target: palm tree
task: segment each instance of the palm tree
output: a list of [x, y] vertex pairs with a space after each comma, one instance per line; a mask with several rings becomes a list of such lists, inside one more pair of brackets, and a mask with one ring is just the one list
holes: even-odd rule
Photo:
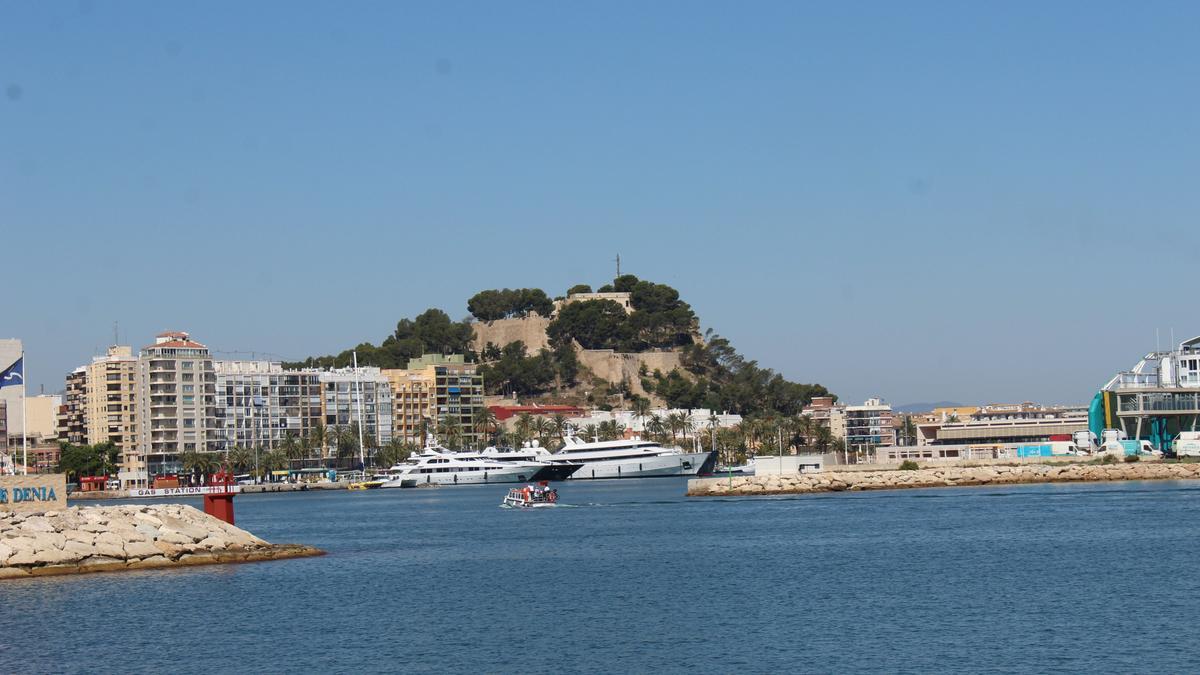
[[458, 420], [450, 416], [444, 416], [441, 420], [437, 428], [437, 432], [438, 440], [448, 448], [452, 450], [457, 450], [461, 448], [463, 439], [462, 427]]
[[835, 440], [829, 426], [818, 424], [816, 430], [812, 443], [819, 453], [825, 453], [835, 444]]
[[517, 447], [533, 437], [536, 423], [532, 415], [527, 412], [521, 412], [518, 416], [514, 426], [518, 441]]
[[912, 446], [917, 434], [916, 426], [911, 415], [904, 415], [902, 420], [901, 429], [900, 427], [902, 442], [899, 444], [906, 446]]
[[757, 448], [762, 426], [760, 420], [754, 419], [745, 419], [736, 426], [739, 434], [743, 440], [743, 447], [748, 450]]
[[598, 429], [598, 435], [601, 440], [616, 440], [624, 436], [625, 426], [614, 420], [600, 422]]
[[282, 452], [289, 462], [289, 467], [292, 461], [302, 459], [305, 454], [305, 449], [304, 444], [297, 435], [289, 431], [280, 444], [279, 450]]
[[710, 412], [710, 415], [706, 422], [708, 427], [711, 447], [710, 450], [717, 450], [717, 431], [721, 422], [715, 412]]
[[493, 437], [498, 427], [498, 420], [494, 411], [487, 407], [482, 407], [475, 410], [472, 416], [472, 425], [474, 432], [484, 437]]
[[336, 458], [341, 466], [347, 460], [353, 460], [359, 453], [358, 429], [356, 421], [350, 424], [337, 426], [333, 430], [333, 443], [336, 449]]
[[595, 424], [589, 424], [584, 427], [583, 431], [585, 440], [589, 440], [594, 439], [599, 437], [599, 430]]
[[180, 455], [181, 463], [185, 472], [189, 474], [199, 473], [203, 475], [211, 474], [216, 465], [216, 462], [210, 453], [202, 453], [194, 451], [186, 451]]
[[642, 397], [636, 397], [633, 401], [631, 409], [634, 414], [638, 419], [644, 434], [646, 431], [644, 418], [650, 414], [651, 406], [649, 399]]
[[672, 444], [676, 444], [677, 440], [677, 433], [683, 430], [685, 425], [684, 421], [686, 414], [681, 412], [668, 414], [664, 423], [671, 434]]
[[379, 450], [375, 457], [377, 465], [383, 468], [387, 468], [404, 461], [410, 456], [415, 449], [412, 444], [404, 442], [397, 438], [393, 438]]
[[548, 440], [554, 435], [556, 430], [553, 421], [545, 417], [538, 417], [535, 423], [535, 428], [540, 445], [549, 446]]
[[229, 451], [227, 460], [230, 468], [235, 471], [248, 469], [254, 465], [254, 455], [248, 448], [238, 446], [233, 448]]
[[689, 412], [681, 411], [679, 414], [679, 421], [680, 431], [685, 440], [691, 436], [695, 428], [694, 422], [691, 417]]
[[799, 446], [812, 446], [814, 437], [816, 432], [817, 423], [811, 416], [805, 415], [800, 415], [795, 421], [795, 432], [799, 439]]
[[662, 418], [658, 414], [650, 415], [650, 419], [645, 425], [647, 436], [660, 443], [665, 441], [666, 426]]
[[289, 460], [286, 454], [280, 449], [273, 449], [262, 455], [260, 459], [260, 465], [265, 473], [269, 473], [276, 470], [282, 470], [286, 468]]
[[728, 464], [734, 463], [735, 453], [740, 453], [744, 455], [744, 439], [736, 428], [727, 428], [725, 429], [719, 429], [717, 433], [719, 443], [725, 455], [724, 461]]
[[566, 416], [561, 413], [555, 413], [551, 419], [556, 434], [561, 441], [565, 436], [569, 426]]
[[306, 446], [309, 451], [314, 449], [318, 450], [319, 455], [318, 459], [324, 461], [327, 457], [326, 452], [329, 444], [330, 436], [327, 428], [323, 422], [318, 421], [310, 430], [306, 438]]

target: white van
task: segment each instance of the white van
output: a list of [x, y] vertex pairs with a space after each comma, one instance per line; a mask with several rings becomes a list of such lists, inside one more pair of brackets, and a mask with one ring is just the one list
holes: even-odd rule
[[1200, 457], [1200, 432], [1192, 431], [1186, 431], [1180, 433], [1173, 443], [1173, 450], [1178, 457]]

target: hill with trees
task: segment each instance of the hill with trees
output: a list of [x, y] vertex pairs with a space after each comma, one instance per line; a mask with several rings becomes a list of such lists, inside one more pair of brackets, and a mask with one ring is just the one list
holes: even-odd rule
[[[470, 317], [456, 322], [440, 309], [429, 309], [413, 319], [402, 319], [378, 346], [368, 342], [357, 345], [359, 364], [388, 368], [405, 368], [409, 359], [428, 353], [460, 353], [479, 365], [488, 393], [501, 393], [591, 403], [605, 407], [611, 398], [636, 404], [633, 382], [605, 382], [580, 365], [580, 350], [610, 350], [627, 354], [669, 350], [678, 353], [681, 368], [638, 372], [640, 389], [677, 408], [707, 408], [751, 416], [794, 415], [815, 396], [830, 394], [823, 385], [796, 383], [739, 355], [728, 341], [711, 331], [701, 336], [698, 317], [675, 288], [623, 274], [611, 283], [597, 288], [596, 293], [629, 292], [629, 312], [620, 302], [603, 298], [551, 298], [541, 289], [497, 289], [480, 291], [467, 301]], [[530, 318], [536, 315], [542, 322], [535, 330], [539, 336], [544, 325], [547, 346], [531, 352], [524, 342], [474, 344], [474, 323]], [[290, 367], [344, 367], [352, 363], [350, 348], [336, 355], [313, 357], [286, 365]], [[591, 293], [591, 287], [582, 283], [569, 289], [568, 295]]]

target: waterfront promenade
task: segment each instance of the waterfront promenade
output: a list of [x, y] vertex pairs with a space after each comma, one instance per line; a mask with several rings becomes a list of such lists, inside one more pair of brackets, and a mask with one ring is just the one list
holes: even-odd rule
[[931, 467], [913, 470], [835, 471], [816, 473], [693, 479], [688, 482], [687, 496], [774, 495], [851, 491], [1046, 483], [1200, 479], [1200, 464], [1170, 464], [1148, 461], [1130, 463], [1106, 464], [1037, 464]]

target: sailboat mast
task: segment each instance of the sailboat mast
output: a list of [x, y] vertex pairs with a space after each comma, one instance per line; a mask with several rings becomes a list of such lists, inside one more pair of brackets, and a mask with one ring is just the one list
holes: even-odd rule
[[363, 431], [363, 409], [364, 405], [361, 379], [359, 373], [356, 350], [352, 354], [358, 402], [358, 438], [360, 449], [360, 463], [365, 476], [365, 455]]

